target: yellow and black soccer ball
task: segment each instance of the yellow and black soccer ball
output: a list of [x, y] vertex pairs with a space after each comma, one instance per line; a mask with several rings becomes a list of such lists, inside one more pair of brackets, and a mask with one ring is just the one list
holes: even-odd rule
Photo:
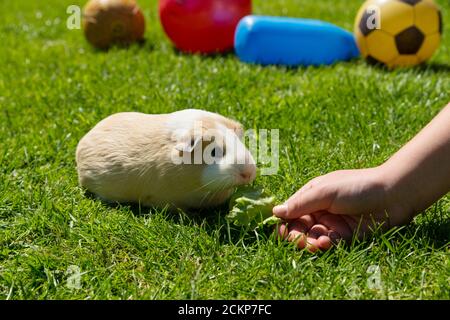
[[430, 58], [440, 45], [443, 28], [442, 16], [440, 10], [433, 0], [368, 0], [363, 5], [356, 16], [354, 31], [359, 49], [368, 62], [372, 64], [383, 64], [391, 68], [397, 67], [412, 66], [422, 63]]

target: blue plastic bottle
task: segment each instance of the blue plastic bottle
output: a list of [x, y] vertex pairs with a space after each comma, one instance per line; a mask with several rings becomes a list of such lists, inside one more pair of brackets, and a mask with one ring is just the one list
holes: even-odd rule
[[251, 15], [243, 18], [238, 24], [235, 35], [235, 51], [239, 58], [245, 62], [266, 65], [274, 64], [291, 66], [306, 65], [328, 65], [339, 61], [352, 59], [360, 55], [353, 34], [333, 24], [317, 20], [279, 17], [257, 16]]

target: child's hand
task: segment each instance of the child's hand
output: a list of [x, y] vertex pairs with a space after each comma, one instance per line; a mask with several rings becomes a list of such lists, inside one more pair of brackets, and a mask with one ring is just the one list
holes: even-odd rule
[[341, 239], [348, 240], [355, 234], [359, 236], [370, 231], [373, 227], [380, 225], [385, 228], [408, 223], [414, 215], [420, 213], [450, 190], [450, 103], [424, 128], [424, 129], [381, 166], [368, 169], [336, 171], [314, 179], [305, 185], [284, 204], [273, 208], [273, 214], [289, 221], [288, 227], [282, 225], [279, 230], [282, 236], [296, 242], [300, 248], [306, 247], [313, 251], [319, 249], [327, 249], [336, 241]]
[[395, 191], [391, 189], [389, 178], [384, 175], [382, 167], [368, 169], [336, 171], [313, 179], [303, 187], [283, 204], [274, 208], [273, 213], [282, 218], [289, 221], [287, 229], [285, 223], [279, 227], [279, 234], [290, 241], [295, 241], [300, 248], [306, 247], [313, 252], [318, 249], [326, 250], [335, 242], [341, 239], [350, 240], [355, 232], [361, 235], [380, 224], [384, 228], [409, 222], [412, 216], [409, 214], [410, 210], [402, 207], [402, 201], [396, 197]]

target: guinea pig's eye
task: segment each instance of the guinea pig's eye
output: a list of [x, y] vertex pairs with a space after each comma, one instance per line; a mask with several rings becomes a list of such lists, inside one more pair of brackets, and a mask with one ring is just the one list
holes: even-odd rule
[[217, 147], [214, 147], [211, 151], [211, 157], [216, 158], [216, 156], [219, 157], [221, 157], [225, 155], [225, 152], [223, 150], [216, 146]]

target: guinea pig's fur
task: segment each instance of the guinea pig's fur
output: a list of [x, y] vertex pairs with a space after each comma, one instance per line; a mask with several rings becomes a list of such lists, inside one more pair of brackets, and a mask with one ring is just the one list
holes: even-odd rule
[[[101, 121], [80, 140], [76, 152], [76, 161], [80, 185], [104, 200], [111, 202], [139, 203], [144, 206], [191, 208], [202, 208], [220, 205], [228, 199], [236, 186], [252, 182], [256, 174], [256, 166], [253, 157], [242, 142], [243, 128], [239, 123], [217, 114], [201, 110], [189, 109], [167, 114], [146, 114], [134, 112], [116, 113]], [[194, 160], [195, 150], [216, 156], [214, 164], [207, 164], [202, 159], [192, 164], [180, 163], [180, 159]]]

